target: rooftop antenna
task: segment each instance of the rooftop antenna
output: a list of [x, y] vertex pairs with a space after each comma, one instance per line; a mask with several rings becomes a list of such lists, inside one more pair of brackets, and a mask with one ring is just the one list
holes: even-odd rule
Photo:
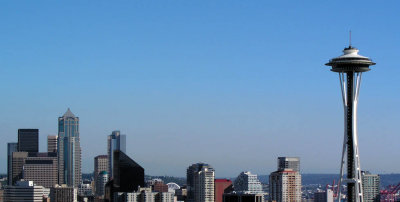
[[349, 32], [349, 46], [351, 49], [351, 29]]

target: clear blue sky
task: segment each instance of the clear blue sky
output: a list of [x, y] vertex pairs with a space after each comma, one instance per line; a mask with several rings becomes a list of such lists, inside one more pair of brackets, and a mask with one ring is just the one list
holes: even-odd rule
[[400, 17], [398, 1], [369, 2], [363, 1], [203, 1], [164, 0], [160, 1], [74, 1], [63, 2], [47, 1], [0, 1], [0, 136], [3, 143], [0, 152], [0, 172], [6, 172], [6, 142], [17, 141], [17, 128], [40, 128], [40, 150], [46, 151], [46, 135], [57, 133], [57, 120], [69, 107], [80, 119], [83, 172], [92, 172], [94, 156], [106, 153], [106, 136], [116, 129], [127, 135], [127, 154], [146, 168], [146, 174], [184, 176], [186, 167], [200, 161], [214, 165], [217, 177], [235, 176], [245, 169], [257, 174], [267, 174], [275, 169], [277, 156], [300, 156], [303, 173], [338, 173], [343, 132], [343, 112], [337, 75], [324, 66], [329, 59], [340, 55], [343, 48], [348, 45], [348, 31], [352, 30], [353, 45], [360, 49], [360, 54], [371, 57], [377, 64], [372, 70], [364, 75], [361, 87], [359, 109], [359, 137], [362, 168], [377, 173], [400, 172], [399, 152], [400, 92], [399, 66], [400, 50]]

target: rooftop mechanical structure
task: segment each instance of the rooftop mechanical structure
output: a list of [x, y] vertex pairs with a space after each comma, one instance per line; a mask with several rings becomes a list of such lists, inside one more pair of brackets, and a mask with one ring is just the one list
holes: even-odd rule
[[[338, 186], [340, 188], [343, 183], [347, 183], [347, 194], [348, 202], [363, 202], [362, 184], [360, 162], [357, 131], [357, 107], [362, 73], [370, 70], [369, 66], [376, 65], [367, 57], [365, 57], [358, 54], [359, 50], [351, 46], [351, 45], [343, 50], [343, 55], [332, 59], [324, 65], [331, 66], [331, 71], [338, 73], [340, 82], [344, 108], [344, 137], [341, 161], [340, 178]], [[344, 177], [344, 173], [345, 163], [347, 167], [346, 177]], [[341, 191], [339, 190], [338, 198], [341, 199]], [[344, 158], [347, 154], [347, 160]]]

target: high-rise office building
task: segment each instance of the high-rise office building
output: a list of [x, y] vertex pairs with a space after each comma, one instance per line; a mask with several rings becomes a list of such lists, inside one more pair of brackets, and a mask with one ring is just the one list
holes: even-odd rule
[[47, 151], [50, 152], [57, 152], [57, 148], [58, 136], [53, 135], [49, 135], [47, 138]]
[[237, 192], [241, 192], [251, 194], [256, 194], [263, 193], [261, 182], [258, 180], [257, 175], [253, 174], [249, 171], [245, 172], [241, 172], [234, 182], [234, 190]]
[[370, 172], [366, 171], [362, 171], [362, 180], [363, 196], [364, 202], [379, 202], [380, 200], [380, 176], [375, 174], [371, 174]]
[[12, 180], [11, 184], [15, 186], [16, 182], [22, 179], [23, 179], [23, 168], [25, 161], [25, 160], [28, 156], [28, 152], [13, 152], [12, 155], [12, 176], [11, 180]]
[[215, 198], [214, 189], [215, 170], [208, 164], [202, 163], [192, 164], [192, 165], [188, 167], [187, 172], [188, 199], [188, 201], [205, 202], [214, 202], [214, 196]]
[[232, 182], [231, 180], [227, 179], [215, 179], [214, 182], [215, 190], [214, 188], [215, 196], [215, 202], [223, 202], [223, 195], [224, 193], [228, 193], [231, 191], [233, 191]]
[[42, 186], [46, 188], [50, 188], [54, 186], [54, 185], [58, 183], [58, 164], [57, 153], [51, 152], [47, 152], [43, 153], [28, 153], [28, 157], [26, 157], [23, 167], [23, 178], [28, 181], [33, 181], [37, 185]]
[[18, 143], [8, 143], [7, 146], [7, 171], [8, 185], [12, 185], [12, 153], [18, 151]]
[[39, 141], [38, 143], [39, 130], [37, 129], [18, 129], [18, 151], [23, 152], [38, 152], [39, 150]]
[[58, 152], [59, 184], [66, 184], [69, 186], [78, 187], [82, 180], [81, 175], [81, 152], [79, 132], [79, 117], [76, 117], [68, 108], [67, 112], [63, 116], [58, 118], [58, 147], [57, 152]]
[[100, 196], [100, 197], [104, 196], [105, 192], [105, 186], [107, 183], [109, 178], [108, 175], [107, 171], [102, 171], [97, 175], [96, 182], [96, 196]]
[[126, 135], [124, 135], [120, 134], [120, 131], [113, 131], [111, 135], [108, 136], [107, 144], [108, 158], [108, 169], [109, 177], [112, 178], [113, 176], [113, 158], [114, 160], [113, 152], [118, 150], [123, 152], [126, 153]]
[[113, 152], [114, 159], [113, 157], [113, 166], [114, 170], [113, 177], [106, 185], [105, 195], [105, 199], [109, 201], [113, 201], [114, 193], [121, 192], [132, 192], [136, 191], [141, 187], [145, 187], [144, 173], [144, 169], [137, 163], [124, 153], [123, 151], [117, 150]]
[[[106, 155], [99, 155], [94, 158], [94, 181], [96, 181], [99, 174], [100, 173], [103, 171], [107, 171], [107, 177], [108, 175], [108, 156]], [[96, 189], [97, 184], [95, 182], [95, 191]], [[96, 190], [95, 192], [97, 192]]]
[[33, 181], [17, 181], [15, 185], [16, 186], [7, 186], [4, 191], [4, 201], [9, 202], [20, 202], [24, 201], [35, 202], [42, 202], [44, 195], [46, 198], [49, 194], [49, 189], [47, 189], [41, 186], [34, 185]]
[[300, 172], [300, 158], [298, 157], [278, 157], [278, 171], [281, 171], [287, 169], [292, 169], [293, 171]]
[[269, 177], [269, 192], [270, 200], [278, 202], [301, 202], [301, 176], [298, 172], [294, 171], [291, 169], [284, 169], [286, 170], [272, 172]]
[[301, 202], [301, 176], [299, 172], [300, 170], [300, 161], [298, 157], [278, 157], [278, 170], [270, 174], [269, 179], [269, 195], [271, 201], [282, 202]]
[[64, 184], [65, 185], [56, 185], [50, 189], [50, 196], [51, 202], [77, 202], [77, 188], [72, 187], [68, 187], [68, 186]]

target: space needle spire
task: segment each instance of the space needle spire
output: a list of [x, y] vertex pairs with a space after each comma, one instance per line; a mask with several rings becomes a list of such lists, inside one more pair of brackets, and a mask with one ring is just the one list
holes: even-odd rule
[[[343, 50], [343, 55], [332, 59], [324, 65], [331, 66], [331, 71], [336, 72], [339, 74], [340, 85], [342, 94], [344, 109], [344, 137], [341, 161], [340, 178], [338, 186], [339, 193], [338, 196], [338, 201], [340, 202], [341, 196], [341, 191], [340, 187], [343, 183], [347, 184], [347, 194], [348, 202], [363, 202], [363, 197], [361, 173], [360, 159], [358, 146], [357, 123], [357, 109], [362, 73], [370, 70], [369, 66], [376, 65], [367, 57], [365, 57], [358, 54], [359, 50], [350, 45]], [[346, 177], [344, 177], [345, 171], [345, 165], [347, 166], [346, 173]]]

